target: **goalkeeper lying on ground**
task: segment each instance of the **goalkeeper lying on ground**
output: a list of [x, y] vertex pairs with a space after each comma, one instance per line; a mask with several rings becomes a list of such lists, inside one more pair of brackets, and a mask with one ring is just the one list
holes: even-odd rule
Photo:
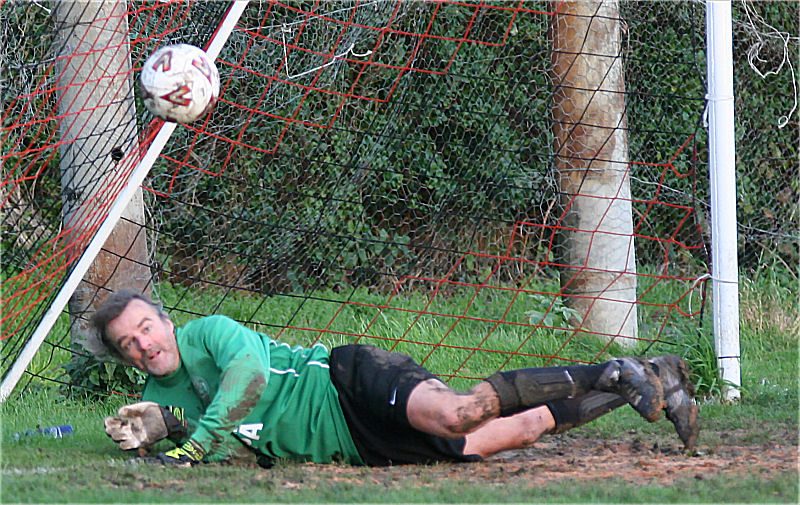
[[222, 461], [244, 450], [266, 466], [278, 458], [324, 463], [334, 461], [372, 465], [480, 460], [501, 451], [528, 447], [546, 433], [558, 433], [586, 423], [627, 403], [649, 422], [657, 421], [664, 409], [688, 451], [694, 450], [698, 434], [697, 411], [684, 362], [673, 355], [650, 358], [620, 358], [603, 364], [523, 369], [495, 373], [466, 392], [455, 392], [407, 356], [364, 345], [348, 345], [328, 350], [321, 345], [305, 348], [281, 343], [223, 316], [202, 317], [178, 329], [159, 305], [131, 291], [118, 291], [91, 318], [98, 337], [92, 350], [100, 357], [113, 357], [149, 373], [141, 402], [119, 408], [118, 417], [105, 418], [105, 431], [125, 450], [145, 450], [166, 437], [176, 442], [177, 448], [158, 454], [154, 461], [173, 464]]

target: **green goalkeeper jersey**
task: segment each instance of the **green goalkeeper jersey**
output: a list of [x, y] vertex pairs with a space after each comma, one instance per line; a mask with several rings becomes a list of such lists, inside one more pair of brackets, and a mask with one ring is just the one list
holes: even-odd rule
[[189, 427], [189, 436], [207, 451], [205, 461], [220, 461], [233, 453], [233, 446], [245, 443], [268, 459], [285, 458], [323, 463], [334, 461], [363, 464], [351, 437], [338, 400], [338, 394], [330, 379], [328, 350], [322, 344], [307, 348], [281, 343], [223, 316], [216, 315], [197, 319], [175, 330], [182, 366], [168, 377], [148, 377], [142, 400], [156, 402], [162, 405], [182, 408]]

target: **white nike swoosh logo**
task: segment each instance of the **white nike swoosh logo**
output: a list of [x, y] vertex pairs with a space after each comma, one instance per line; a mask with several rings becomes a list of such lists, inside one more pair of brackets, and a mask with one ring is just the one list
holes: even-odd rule
[[396, 400], [397, 388], [394, 388], [390, 399], [389, 402], [390, 405], [395, 405]]

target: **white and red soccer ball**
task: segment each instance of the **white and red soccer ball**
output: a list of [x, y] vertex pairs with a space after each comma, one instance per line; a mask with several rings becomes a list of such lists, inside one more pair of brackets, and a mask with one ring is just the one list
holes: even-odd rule
[[209, 112], [218, 98], [220, 89], [219, 74], [213, 60], [200, 48], [186, 44], [176, 44], [159, 48], [146, 60], [140, 74], [141, 90], [144, 104], [151, 113], [165, 120], [182, 123], [195, 121]]

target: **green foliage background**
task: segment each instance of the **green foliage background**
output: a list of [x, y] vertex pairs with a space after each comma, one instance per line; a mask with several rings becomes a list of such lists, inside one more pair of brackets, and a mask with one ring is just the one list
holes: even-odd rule
[[[191, 275], [179, 261], [188, 256], [206, 256], [202, 267], [233, 260], [241, 267], [234, 273], [253, 289], [281, 292], [328, 284], [390, 286], [393, 278], [436, 263], [441, 250], [503, 252], [506, 245], [501, 235], [520, 219], [553, 225], [559, 213], [551, 204], [558, 191], [552, 176], [551, 91], [547, 67], [549, 46], [546, 16], [518, 15], [507, 43], [496, 46], [447, 42], [422, 44], [415, 64], [424, 69], [449, 60], [458, 46], [458, 57], [445, 76], [410, 72], [396, 82], [396, 72], [373, 72], [359, 78], [359, 88], [383, 96], [397, 84], [388, 104], [350, 100], [329, 128], [289, 127], [275, 154], [242, 149], [221, 177], [170, 178], [174, 168], [166, 165], [152, 177], [156, 189], [175, 183], [167, 200], [157, 202], [161, 214], [162, 266], [171, 274]], [[696, 2], [621, 2], [627, 30], [624, 50], [629, 126], [630, 159], [635, 163], [632, 184], [634, 198], [651, 199], [656, 180], [664, 185], [658, 200], [694, 210], [685, 224], [686, 210], [663, 206], [641, 221], [640, 234], [661, 238], [673, 238], [693, 248], [679, 251], [658, 241], [638, 240], [636, 257], [643, 265], [673, 264], [676, 271], [702, 272], [708, 263], [709, 207], [706, 129], [703, 124], [705, 84], [705, 9]], [[780, 73], [761, 80], [747, 63], [747, 52], [773, 28], [796, 34], [798, 12], [796, 3], [766, 2], [747, 6], [765, 20], [765, 25], [749, 26], [743, 4], [734, 3], [738, 178], [741, 265], [748, 273], [776, 263], [791, 272], [798, 261], [797, 214], [797, 111], [789, 118], [790, 126], [780, 129], [777, 119], [791, 111], [794, 96], [792, 75], [785, 63]], [[260, 121], [247, 129], [240, 142], [269, 150], [283, 125]], [[257, 106], [261, 81], [242, 79], [226, 92], [227, 99], [246, 106]], [[318, 118], [333, 118], [338, 102], [320, 94], [308, 94], [304, 108]], [[761, 50], [762, 68], [778, 68], [784, 47], [771, 37]], [[488, 15], [477, 20], [475, 32], [501, 37], [507, 18]], [[227, 154], [225, 150], [195, 146], [206, 170], [219, 170]], [[445, 5], [439, 16], [457, 28], [469, 22], [469, 10]], [[470, 282], [481, 278], [482, 269], [471, 256], [453, 278]], [[413, 41], [404, 40], [388, 52], [386, 64], [403, 65]], [[550, 236], [545, 233], [530, 237], [541, 258], [548, 252]], [[176, 243], [190, 244], [190, 251], [170, 257]], [[797, 37], [788, 41], [788, 55], [797, 54]], [[647, 202], [634, 204], [638, 218], [647, 211]], [[397, 29], [415, 31], [413, 16]], [[223, 238], [209, 235], [209, 230], [223, 230]], [[355, 65], [347, 79], [358, 80]], [[221, 283], [232, 273], [219, 271]], [[224, 108], [214, 118], [225, 121]]]
[[[490, 226], [440, 226], [456, 215], [485, 216], [508, 223], [527, 218], [544, 221], [555, 188], [549, 171], [552, 158], [549, 103], [551, 88], [543, 55], [548, 51], [547, 16], [518, 15], [507, 43], [496, 46], [450, 42], [423, 45], [417, 60], [420, 66], [448, 60], [457, 48], [459, 57], [446, 77], [412, 72], [403, 77], [390, 103], [363, 102], [340, 114], [331, 129], [307, 128], [287, 132], [277, 154], [240, 150], [229, 172], [219, 177], [196, 177], [177, 181], [172, 208], [160, 209], [160, 232], [192, 246], [191, 253], [214, 263], [225, 253], [237, 253], [247, 280], [264, 289], [299, 284], [310, 270], [329, 280], [370, 284], [378, 279], [371, 270], [405, 272], [424, 259], [409, 252], [408, 244], [463, 249]], [[748, 271], [775, 264], [793, 272], [798, 261], [797, 204], [800, 189], [797, 174], [797, 89], [792, 70], [798, 70], [798, 6], [797, 2], [733, 2], [740, 263]], [[696, 222], [708, 240], [708, 197], [702, 105], [705, 87], [704, 6], [696, 2], [620, 2], [626, 37], [625, 61], [631, 161], [667, 162], [687, 135], [696, 138], [677, 162], [676, 170], [691, 176], [667, 180], [672, 195], [665, 198], [696, 207]], [[14, 51], [5, 53], [3, 104], [13, 118], [13, 97], [30, 93], [40, 70], [29, 62], [45, 62], [53, 39], [46, 10], [12, 2], [2, 7], [10, 22], [3, 31]], [[57, 154], [18, 202], [35, 209], [45, 223], [59, 223], [60, 206]], [[227, 91], [229, 99], [246, 106], [258, 98], [262, 83], [255, 79], [236, 79]], [[242, 142], [268, 148], [282, 125], [268, 122], [248, 129]], [[489, 14], [477, 20], [475, 31], [500, 39], [507, 27], [508, 17]], [[669, 236], [681, 214], [677, 212], [646, 221], [644, 231], [658, 237]], [[376, 72], [361, 79], [363, 89], [386, 91], [395, 84], [396, 72]], [[305, 107], [320, 118], [332, 118], [337, 102], [311, 94]], [[470, 20], [470, 10], [446, 5], [438, 16], [457, 30]], [[637, 257], [645, 263], [661, 263], [664, 252], [657, 243], [639, 240]], [[226, 151], [197, 148], [207, 161], [202, 167], [212, 171], [221, 165]], [[224, 229], [237, 238], [224, 250], [209, 241], [209, 230]], [[413, 40], [396, 43], [385, 63], [403, 64]], [[11, 227], [3, 233], [4, 255], [13, 263], [16, 249], [10, 245], [21, 231]], [[637, 168], [636, 180], [649, 184], [663, 175], [651, 167]], [[332, 170], [339, 170], [342, 184], [315, 186]], [[685, 225], [676, 238], [697, 243], [697, 232]], [[322, 272], [339, 259], [348, 270], [343, 276]], [[166, 165], [153, 175], [154, 188], [175, 169]], [[699, 262], [708, 263], [702, 247], [690, 253]], [[187, 18], [185, 37], [201, 23]], [[265, 69], [275, 64], [273, 55], [263, 52]], [[313, 233], [325, 234], [326, 240], [308, 244]], [[412, 15], [398, 29], [415, 29]], [[748, 54], [755, 54], [754, 64], [763, 78], [748, 64]], [[355, 65], [345, 77], [352, 80], [359, 69]], [[173, 241], [166, 239], [163, 249], [169, 251]], [[288, 266], [275, 269], [278, 258]], [[253, 20], [264, 13], [252, 9]], [[297, 265], [291, 259], [306, 255]]]

